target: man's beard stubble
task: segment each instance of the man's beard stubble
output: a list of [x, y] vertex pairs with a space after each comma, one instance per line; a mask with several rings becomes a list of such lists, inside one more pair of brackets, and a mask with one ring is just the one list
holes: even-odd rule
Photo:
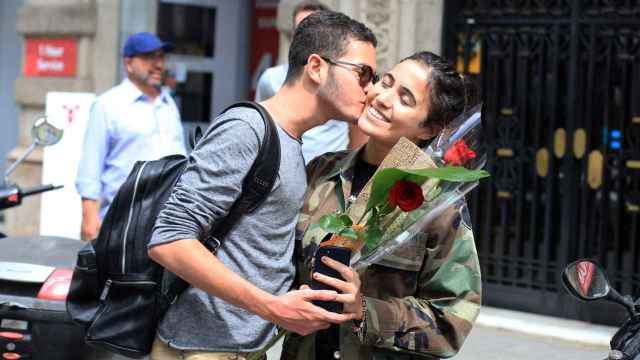
[[344, 98], [342, 95], [344, 91], [341, 88], [336, 79], [334, 67], [330, 67], [328, 75], [327, 81], [323, 87], [319, 89], [318, 94], [320, 105], [324, 108], [330, 119], [342, 120], [353, 124], [358, 119], [349, 119], [349, 115], [345, 113], [344, 109], [340, 105], [340, 100]]
[[152, 83], [151, 78], [151, 73], [152, 72], [148, 71], [144, 75], [142, 71], [135, 66], [134, 67], [133, 76], [137, 81], [139, 83], [146, 86], [151, 87], [152, 87], [157, 90], [160, 91], [162, 87], [162, 83], [161, 82], [157, 83]]

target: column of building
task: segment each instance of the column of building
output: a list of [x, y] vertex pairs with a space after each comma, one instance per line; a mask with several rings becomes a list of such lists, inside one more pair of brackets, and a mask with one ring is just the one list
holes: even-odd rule
[[[113, 85], [116, 79], [117, 65], [119, 56], [118, 39], [120, 0], [27, 0], [19, 12], [16, 25], [18, 33], [24, 38], [24, 50], [22, 64], [22, 72], [15, 84], [16, 101], [20, 109], [18, 146], [8, 155], [11, 162], [32, 142], [30, 131], [33, 120], [44, 113], [46, 93], [51, 91], [74, 92], [101, 92]], [[37, 233], [40, 220], [40, 200], [38, 196], [25, 199], [23, 206], [7, 211], [7, 232], [12, 235], [25, 235]], [[41, 179], [42, 157], [42, 150], [38, 148], [12, 176], [12, 180], [26, 187], [39, 184]], [[59, 49], [71, 50], [75, 54], [70, 58], [50, 60], [48, 56], [54, 58], [60, 53]], [[26, 52], [35, 46], [41, 59], [27, 59]], [[60, 62], [74, 65], [73, 70], [61, 67]]]

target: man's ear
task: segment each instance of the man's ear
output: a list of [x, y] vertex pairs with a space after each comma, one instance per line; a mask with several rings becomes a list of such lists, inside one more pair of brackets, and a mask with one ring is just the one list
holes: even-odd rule
[[132, 62], [133, 58], [129, 57], [124, 57], [123, 60], [123, 64], [128, 74], [132, 72]]
[[317, 84], [321, 83], [324, 75], [323, 70], [324, 66], [323, 65], [324, 62], [320, 56], [316, 54], [312, 54], [307, 58], [307, 63], [304, 68], [304, 71], [307, 77], [312, 81]]

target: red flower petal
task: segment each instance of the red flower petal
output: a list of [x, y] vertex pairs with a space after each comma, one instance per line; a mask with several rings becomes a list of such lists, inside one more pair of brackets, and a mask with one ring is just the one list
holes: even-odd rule
[[457, 166], [461, 166], [468, 161], [476, 157], [476, 153], [467, 146], [464, 140], [460, 139], [455, 142], [445, 153], [444, 158], [445, 163], [450, 165]]
[[424, 200], [421, 187], [414, 182], [403, 180], [398, 180], [390, 190], [388, 197], [388, 201], [391, 205], [400, 207], [401, 210], [407, 212], [411, 211], [421, 206]]

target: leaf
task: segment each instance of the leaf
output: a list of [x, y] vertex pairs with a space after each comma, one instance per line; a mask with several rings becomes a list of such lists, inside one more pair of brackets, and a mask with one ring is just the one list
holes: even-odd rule
[[402, 170], [409, 174], [415, 175], [420, 177], [429, 178], [434, 178], [454, 182], [470, 182], [478, 180], [482, 178], [489, 177], [489, 173], [484, 170], [471, 170], [460, 166], [452, 167], [448, 166], [446, 167], [432, 168], [408, 170]]
[[377, 223], [367, 225], [367, 229], [363, 236], [365, 249], [369, 249], [370, 250], [374, 248], [378, 244], [382, 237], [382, 232]]
[[319, 227], [323, 229], [324, 231], [332, 233], [337, 233], [346, 227], [339, 218], [337, 213], [330, 213], [332, 214], [327, 214], [321, 217], [318, 222]]
[[345, 214], [341, 214], [343, 215], [339, 215], [338, 219], [344, 226], [349, 227], [354, 224], [353, 223], [353, 222], [349, 216]]
[[358, 233], [354, 230], [350, 228], [345, 228], [339, 232], [338, 235], [343, 237], [350, 238], [356, 240], [358, 237]]
[[406, 169], [390, 168], [382, 169], [375, 175], [372, 184], [371, 193], [365, 212], [374, 207], [379, 206], [387, 198], [389, 191], [398, 180], [406, 179], [420, 184], [430, 178], [434, 178], [454, 182], [469, 182], [488, 177], [489, 173], [483, 170], [470, 170], [463, 167], [441, 167], [437, 168], [414, 169], [410, 170]]

